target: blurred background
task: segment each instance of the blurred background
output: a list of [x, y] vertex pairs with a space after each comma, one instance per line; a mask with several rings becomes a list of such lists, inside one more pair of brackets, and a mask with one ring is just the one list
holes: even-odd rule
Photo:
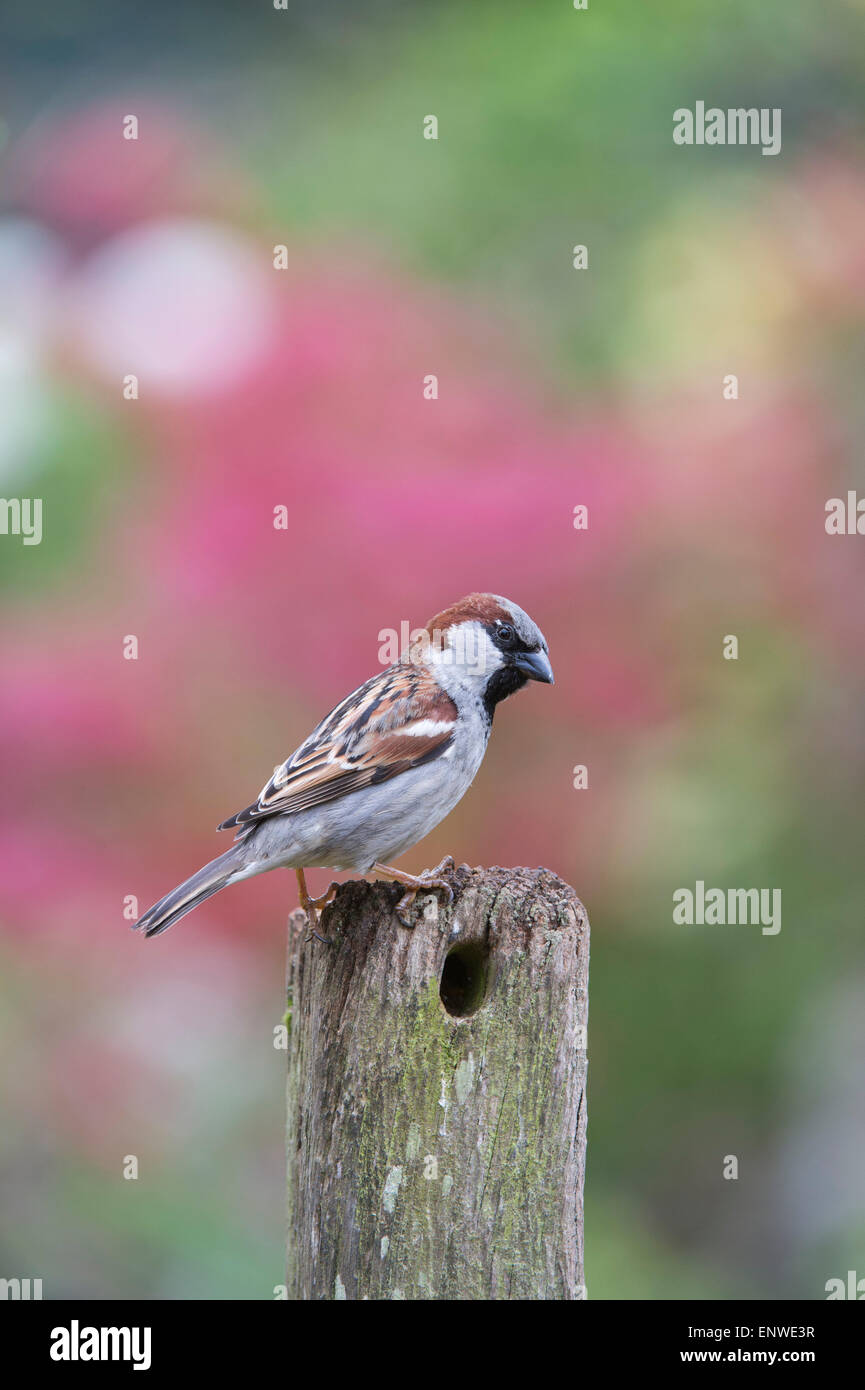
[[[43, 500], [42, 544], [0, 535], [1, 763], [2, 1277], [42, 1277], [45, 1297], [270, 1298], [283, 1277], [283, 1069], [272, 1035], [283, 1014], [284, 922], [296, 899], [294, 875], [274, 873], [221, 894], [157, 942], [131, 936], [123, 908], [133, 896], [140, 910], [226, 845], [212, 827], [248, 802], [323, 713], [376, 669], [380, 630], [425, 619], [469, 589], [503, 592], [529, 610], [547, 634], [558, 684], [505, 705], [475, 788], [439, 831], [401, 862], [418, 870], [449, 852], [470, 863], [545, 864], [574, 884], [592, 919], [586, 1266], [590, 1298], [823, 1298], [827, 1279], [865, 1270], [862, 788], [865, 769], [863, 539], [825, 534], [825, 500], [863, 488], [865, 229], [863, 0], [596, 4], [296, 3], [287, 11], [194, 0], [106, 6], [68, 0], [6, 14], [0, 65], [0, 492]], [[675, 147], [671, 113], [695, 103], [783, 108], [783, 149]], [[783, 889], [783, 928], [674, 926], [671, 894], [695, 884]], [[725, 635], [739, 636], [739, 661], [722, 659]], [[588, 269], [572, 269], [574, 244], [588, 245]], [[739, 1157], [739, 1180], [723, 1180], [725, 1155]], [[138, 1156], [139, 1180], [123, 1180], [124, 1156]], [[739, 378], [738, 400], [722, 397], [727, 373]], [[588, 506], [589, 529], [573, 529], [576, 505]], [[438, 376], [438, 400], [423, 399], [426, 375]]]

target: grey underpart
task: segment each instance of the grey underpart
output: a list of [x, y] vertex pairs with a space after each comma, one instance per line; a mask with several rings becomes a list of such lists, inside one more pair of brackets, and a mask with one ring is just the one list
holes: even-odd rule
[[235, 845], [239, 865], [230, 879], [232, 883], [276, 867], [301, 868], [321, 867], [367, 873], [376, 862], [389, 863], [426, 836], [448, 814], [468, 790], [482, 761], [490, 731], [479, 709], [475, 720], [458, 724], [449, 746], [440, 757], [388, 780], [304, 811], [270, 818], [247, 830]]

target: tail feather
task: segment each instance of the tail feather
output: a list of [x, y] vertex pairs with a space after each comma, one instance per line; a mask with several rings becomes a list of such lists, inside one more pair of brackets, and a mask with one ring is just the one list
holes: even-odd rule
[[158, 901], [132, 926], [132, 930], [140, 930], [145, 937], [152, 937], [165, 931], [193, 909], [227, 885], [232, 877], [242, 867], [235, 845], [229, 850], [206, 865]]

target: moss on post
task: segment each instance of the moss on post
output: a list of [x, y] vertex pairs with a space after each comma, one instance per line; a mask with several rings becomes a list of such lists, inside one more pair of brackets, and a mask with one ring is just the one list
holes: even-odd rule
[[455, 902], [447, 908], [432, 894], [418, 897], [417, 924], [411, 932], [399, 924], [393, 910], [402, 890], [385, 884], [346, 883], [324, 915], [323, 930], [332, 944], [310, 941], [302, 913], [290, 919], [288, 979], [292, 1010], [288, 1055], [288, 1297], [302, 1299], [575, 1299], [583, 1297], [582, 1204], [586, 1127], [585, 1088], [589, 921], [573, 890], [547, 870], [460, 868], [451, 877]]

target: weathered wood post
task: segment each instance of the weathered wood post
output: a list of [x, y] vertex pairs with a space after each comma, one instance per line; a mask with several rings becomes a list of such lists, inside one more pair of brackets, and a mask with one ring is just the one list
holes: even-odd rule
[[589, 922], [572, 888], [545, 869], [471, 869], [463, 865], [450, 876], [455, 895], [451, 908], [431, 894], [417, 897], [415, 930], [400, 926], [393, 911], [402, 889], [382, 882], [345, 884], [322, 918], [329, 945], [310, 938], [302, 913], [290, 918], [288, 973], [291, 1024], [288, 1045], [288, 1297], [296, 1299], [580, 1299], [583, 1291], [582, 1195], [586, 1136], [585, 1087]]

